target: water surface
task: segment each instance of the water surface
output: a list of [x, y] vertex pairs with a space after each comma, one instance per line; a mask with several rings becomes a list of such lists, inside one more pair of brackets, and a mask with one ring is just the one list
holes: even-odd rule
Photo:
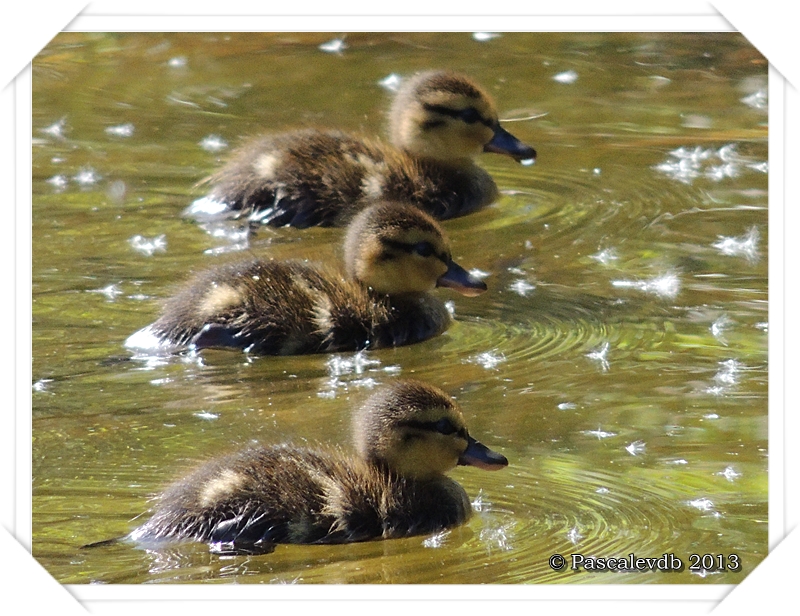
[[[43, 50], [33, 64], [33, 555], [62, 583], [252, 582], [309, 583], [736, 583], [767, 553], [767, 63], [737, 34], [436, 34], [351, 34], [339, 45], [335, 34], [130, 34], [62, 33]], [[540, 152], [536, 166], [524, 167], [494, 154], [481, 157], [504, 195], [485, 211], [445, 223], [458, 262], [486, 273], [489, 291], [476, 299], [438, 291], [453, 307], [457, 321], [445, 335], [414, 346], [357, 354], [272, 358], [220, 351], [163, 359], [132, 359], [122, 346], [126, 336], [154, 320], [160, 302], [191, 272], [237, 254], [330, 261], [339, 258], [337, 229], [261, 229], [249, 236], [235, 225], [211, 231], [179, 215], [203, 190], [196, 185], [244, 135], [303, 126], [331, 126], [372, 135], [382, 132], [393, 77], [436, 66], [466, 71], [493, 93], [509, 130]], [[80, 551], [81, 544], [127, 533], [145, 516], [152, 494], [200, 460], [251, 442], [348, 442], [349, 410], [380, 384], [402, 377], [419, 378], [443, 388], [459, 400], [472, 433], [511, 461], [497, 474], [461, 467], [452, 473], [472, 497], [475, 515], [467, 525], [438, 535], [346, 546], [280, 546], [270, 555], [223, 557], [196, 545], [149, 553], [126, 544]], [[682, 573], [553, 571], [547, 560], [555, 553], [603, 557], [677, 555], [688, 566]], [[738, 555], [742, 571], [689, 570], [690, 554]]]

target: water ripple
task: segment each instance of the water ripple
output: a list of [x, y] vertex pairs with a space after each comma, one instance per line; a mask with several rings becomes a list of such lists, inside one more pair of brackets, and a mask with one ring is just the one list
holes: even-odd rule
[[[569, 455], [554, 454], [534, 465], [515, 471], [507, 490], [492, 488], [490, 497], [481, 493], [480, 505], [470, 526], [477, 534], [463, 546], [474, 552], [459, 560], [459, 567], [484, 566], [479, 553], [493, 553], [495, 573], [485, 581], [523, 582], [534, 579], [538, 582], [598, 582], [597, 576], [566, 570], [558, 572], [552, 570], [547, 562], [550, 555], [580, 553], [586, 556], [626, 556], [633, 551], [637, 556], [658, 557], [663, 553], [663, 546], [675, 541], [692, 517], [708, 513], [702, 499], [675, 499], [675, 489], [668, 476], [658, 477], [632, 481], [628, 475], [647, 471], [632, 468], [630, 474], [616, 469], [578, 468]], [[504, 558], [525, 566], [504, 568], [501, 563]], [[632, 574], [641, 582], [641, 576], [664, 576], [662, 572]], [[609, 573], [617, 580], [626, 573]]]

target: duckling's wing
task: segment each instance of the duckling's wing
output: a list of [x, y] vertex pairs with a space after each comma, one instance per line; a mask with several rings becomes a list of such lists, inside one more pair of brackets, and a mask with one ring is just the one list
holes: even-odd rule
[[217, 217], [246, 217], [254, 224], [304, 227], [345, 225], [352, 205], [363, 196], [362, 182], [368, 169], [380, 164], [384, 157], [381, 148], [340, 132], [309, 129], [258, 138], [241, 148], [226, 165], [207, 180], [212, 188], [208, 196], [199, 200], [186, 211], [190, 215], [202, 214]]
[[212, 531], [208, 540], [214, 552], [224, 554], [263, 554], [272, 552], [277, 544], [285, 541], [288, 534], [286, 523], [276, 523], [263, 511], [256, 513], [245, 513], [219, 523]]
[[249, 348], [253, 343], [249, 336], [242, 336], [242, 328], [238, 326], [230, 326], [225, 324], [213, 323], [209, 323], [203, 327], [201, 331], [192, 338], [189, 346], [197, 351], [206, 348]]
[[213, 323], [207, 325], [196, 335], [192, 339], [190, 346], [198, 350], [205, 348], [222, 347], [232, 347], [239, 346], [236, 342], [236, 331], [223, 325]]
[[290, 226], [301, 228], [307, 228], [315, 226], [321, 226], [325, 227], [337, 224], [337, 218], [340, 213], [340, 209], [328, 207], [311, 196], [304, 196], [300, 198], [282, 197], [276, 196], [272, 205], [264, 209], [254, 209], [247, 219], [252, 223], [264, 224], [275, 227]]

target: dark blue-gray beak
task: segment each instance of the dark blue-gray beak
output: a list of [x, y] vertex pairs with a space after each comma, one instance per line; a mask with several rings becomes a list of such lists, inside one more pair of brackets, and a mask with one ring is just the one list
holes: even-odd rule
[[531, 147], [523, 143], [503, 128], [498, 123], [495, 128], [494, 137], [484, 147], [484, 151], [507, 155], [524, 164], [532, 164], [536, 158], [536, 151]]
[[455, 262], [451, 260], [448, 265], [448, 269], [437, 281], [436, 286], [450, 288], [463, 295], [471, 297], [479, 295], [487, 290], [487, 285], [482, 281], [468, 272]]
[[477, 467], [486, 470], [498, 470], [507, 466], [508, 462], [506, 457], [490, 449], [470, 436], [468, 439], [468, 444], [467, 448], [461, 455], [458, 461], [458, 465], [468, 465]]

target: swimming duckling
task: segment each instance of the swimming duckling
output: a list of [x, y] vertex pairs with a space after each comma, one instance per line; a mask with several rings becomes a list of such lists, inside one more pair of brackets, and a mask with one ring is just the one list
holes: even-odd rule
[[194, 202], [185, 213], [200, 218], [248, 216], [251, 221], [277, 226], [289, 225], [297, 227], [346, 225], [350, 218], [368, 203], [377, 199], [412, 203], [441, 220], [466, 214], [489, 204], [498, 197], [497, 187], [489, 174], [472, 161], [481, 151], [501, 153], [528, 164], [535, 160], [536, 152], [501, 127], [495, 106], [488, 94], [467, 76], [449, 71], [429, 71], [408, 79], [397, 93], [390, 111], [390, 135], [392, 146], [339, 132], [308, 129], [257, 138], [234, 153], [228, 163], [206, 180], [212, 186], [209, 195]]
[[377, 390], [354, 414], [353, 423], [357, 458], [338, 449], [307, 449], [285, 444], [250, 448], [209, 462], [171, 486], [161, 495], [152, 517], [128, 536], [145, 547], [154, 547], [178, 540], [191, 540], [209, 543], [217, 552], [265, 553], [280, 543], [345, 543], [432, 533], [465, 522], [472, 512], [466, 492], [458, 483], [444, 475], [458, 465], [470, 465], [491, 471], [507, 466], [508, 460], [469, 436], [459, 405], [439, 389], [417, 381], [401, 380]]
[[444, 303], [428, 293], [436, 287], [449, 287], [468, 297], [484, 292], [487, 286], [452, 260], [448, 241], [437, 221], [414, 206], [380, 202], [361, 212], [348, 227], [344, 245], [346, 276], [299, 262], [282, 262], [253, 259], [226, 264], [201, 273], [165, 304], [162, 315], [151, 325], [130, 336], [125, 344], [128, 348], [150, 354], [211, 347], [235, 347], [261, 354], [282, 355], [361, 350], [403, 345], [421, 341], [445, 331], [452, 319]]

